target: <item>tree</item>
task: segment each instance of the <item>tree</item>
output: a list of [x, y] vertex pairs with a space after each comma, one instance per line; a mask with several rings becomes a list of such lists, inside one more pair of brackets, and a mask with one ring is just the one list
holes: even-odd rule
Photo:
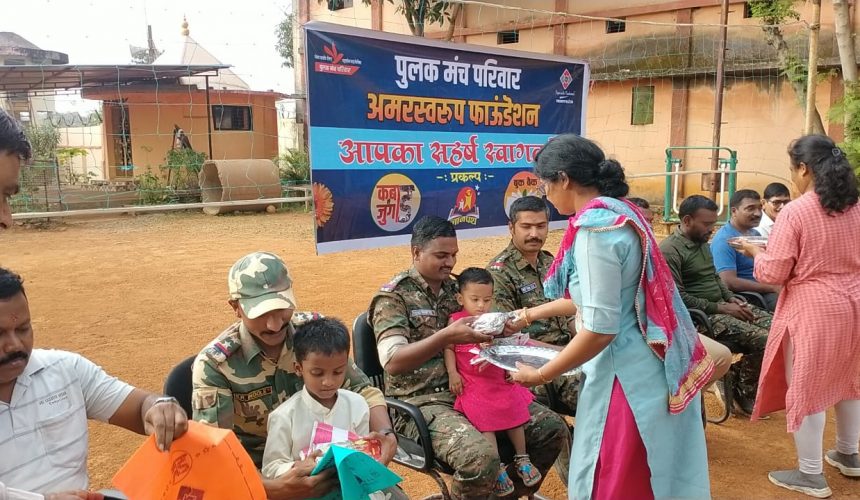
[[852, 24], [849, 9], [849, 2], [846, 0], [833, 0], [834, 15], [835, 21], [835, 32], [842, 70], [843, 83], [846, 90], [858, 79], [858, 71], [854, 43], [854, 34], [852, 30]]
[[854, 34], [851, 21], [848, 2], [844, 0], [833, 0], [835, 27], [835, 32], [841, 65], [844, 93], [843, 98], [832, 106], [830, 112], [831, 119], [841, 119], [844, 124], [844, 140], [841, 146], [860, 177], [860, 84], [858, 84], [858, 69], [854, 44]]
[[294, 26], [296, 18], [295, 13], [285, 13], [285, 17], [281, 21], [276, 27], [275, 32], [277, 39], [276, 47], [283, 60], [282, 64], [284, 67], [291, 68], [294, 66]]
[[[806, 106], [806, 73], [805, 68], [799, 57], [791, 51], [780, 26], [787, 20], [797, 20], [801, 17], [794, 7], [795, 0], [751, 0], [749, 4], [753, 17], [760, 18], [761, 26], [768, 44], [775, 48], [777, 55], [777, 63], [783, 74], [788, 80], [797, 98], [804, 110]], [[825, 135], [824, 126], [817, 108], [813, 107], [812, 123], [813, 133]]]
[[[425, 28], [426, 24], [438, 24], [443, 27], [446, 19], [453, 23], [453, 17], [447, 9], [452, 2], [441, 0], [399, 0], [397, 8], [397, 12], [403, 14], [406, 19], [411, 31], [414, 36], [424, 36]], [[363, 0], [364, 4], [369, 4], [371, 0]], [[393, 4], [395, 0], [387, 0]]]

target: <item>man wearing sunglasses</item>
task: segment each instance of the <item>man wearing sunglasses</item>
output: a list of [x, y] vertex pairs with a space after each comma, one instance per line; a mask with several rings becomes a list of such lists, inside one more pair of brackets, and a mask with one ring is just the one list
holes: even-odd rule
[[756, 229], [763, 236], [768, 238], [778, 214], [782, 209], [790, 200], [790, 193], [788, 187], [781, 183], [771, 183], [765, 189], [762, 201], [762, 209], [763, 213], [759, 224]]

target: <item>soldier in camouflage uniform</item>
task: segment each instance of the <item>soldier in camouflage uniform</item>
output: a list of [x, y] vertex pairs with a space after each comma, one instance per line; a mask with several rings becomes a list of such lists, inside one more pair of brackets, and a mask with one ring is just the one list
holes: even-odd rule
[[[303, 387], [302, 379], [295, 373], [291, 336], [297, 326], [320, 315], [296, 312], [296, 302], [289, 273], [283, 261], [274, 254], [257, 252], [245, 256], [234, 264], [228, 275], [230, 303], [240, 320], [229, 327], [203, 349], [194, 362], [192, 403], [194, 420], [234, 431], [258, 468], [261, 464], [267, 433], [267, 421], [269, 413]], [[364, 396], [371, 409], [371, 430], [380, 432], [386, 462], [393, 456], [396, 446], [383, 395], [351, 360], [343, 387]], [[312, 479], [291, 471], [276, 479], [263, 481], [269, 498], [290, 497], [304, 492], [293, 481]], [[308, 497], [321, 496], [335, 484], [330, 479], [318, 483], [317, 489], [307, 491]]]
[[737, 352], [743, 352], [743, 360], [730, 368], [730, 375], [737, 380], [736, 401], [743, 412], [749, 414], [755, 400], [762, 359], [772, 318], [771, 314], [749, 304], [732, 294], [716, 272], [708, 241], [716, 224], [718, 207], [712, 200], [700, 195], [693, 195], [684, 200], [679, 208], [680, 225], [675, 232], [661, 242], [660, 248], [673, 275], [684, 303], [689, 309], [698, 309], [707, 314], [713, 326], [714, 340], [727, 345]]
[[[511, 311], [534, 307], [549, 301], [543, 293], [543, 281], [553, 260], [552, 254], [542, 249], [548, 234], [549, 212], [545, 200], [534, 196], [527, 196], [518, 199], [512, 204], [509, 213], [509, 229], [511, 233], [511, 241], [506, 249], [490, 261], [487, 267], [494, 279], [494, 303], [498, 311]], [[555, 346], [565, 347], [572, 338], [571, 331], [572, 317], [556, 317], [545, 320], [537, 320], [522, 330], [534, 340]], [[578, 374], [571, 376], [562, 376], [551, 381], [562, 407], [553, 409], [563, 414], [574, 416], [584, 375]], [[555, 468], [560, 476], [567, 479], [571, 447], [570, 441], [563, 446]], [[538, 385], [531, 389], [541, 402], [549, 402], [545, 385]]]
[[[454, 397], [449, 391], [447, 371], [444, 364], [443, 349], [450, 344], [488, 342], [490, 337], [477, 333], [469, 325], [472, 318], [464, 318], [447, 325], [449, 315], [459, 309], [455, 297], [457, 286], [450, 274], [456, 262], [457, 242], [453, 224], [443, 219], [429, 215], [418, 221], [413, 229], [412, 244], [413, 268], [397, 275], [376, 293], [369, 308], [369, 319], [376, 335], [380, 361], [385, 370], [386, 395], [405, 401], [419, 407], [429, 426], [433, 448], [437, 458], [454, 469], [452, 495], [458, 499], [484, 499], [490, 497], [500, 466], [500, 459], [490, 442], [482, 436], [462, 414], [453, 409]], [[565, 423], [558, 415], [534, 402], [529, 408], [532, 417], [525, 427], [527, 449], [533, 464], [545, 476], [569, 435]], [[400, 432], [417, 438], [415, 426], [410, 421], [399, 421], [395, 423]], [[539, 489], [540, 484], [527, 489], [516, 480], [516, 496], [527, 495]], [[509, 470], [510, 478], [516, 477], [513, 470]]]
[[[526, 307], [531, 308], [550, 301], [544, 296], [542, 283], [553, 260], [552, 254], [542, 249], [548, 233], [548, 208], [543, 199], [532, 196], [518, 198], [511, 206], [509, 226], [512, 239], [507, 248], [491, 260], [487, 268], [494, 278], [494, 306], [500, 311], [515, 311]], [[532, 339], [555, 346], [565, 347], [572, 337], [571, 326], [573, 318], [556, 317], [548, 320], [537, 320], [523, 330]], [[581, 384], [580, 375], [554, 379], [553, 384], [563, 406], [563, 413], [574, 415]], [[533, 390], [542, 401], [547, 399], [545, 386], [537, 386]]]

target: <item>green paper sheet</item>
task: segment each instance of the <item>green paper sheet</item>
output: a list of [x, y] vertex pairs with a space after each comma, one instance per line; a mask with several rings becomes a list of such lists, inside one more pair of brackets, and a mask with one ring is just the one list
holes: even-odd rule
[[398, 484], [402, 479], [397, 475], [365, 453], [335, 445], [332, 445], [313, 470], [310, 475], [316, 475], [329, 468], [335, 467], [340, 485], [340, 491], [334, 491], [319, 500], [347, 499], [352, 500], [367, 500], [370, 494]]

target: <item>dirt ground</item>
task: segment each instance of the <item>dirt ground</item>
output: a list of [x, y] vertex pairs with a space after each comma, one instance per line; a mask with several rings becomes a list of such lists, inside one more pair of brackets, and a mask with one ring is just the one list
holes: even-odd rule
[[[315, 256], [311, 215], [302, 213], [282, 213], [270, 215], [240, 215], [213, 217], [197, 214], [154, 215], [68, 222], [45, 229], [17, 228], [0, 236], [0, 264], [24, 275], [35, 326], [37, 347], [75, 350], [103, 366], [110, 373], [143, 388], [159, 392], [166, 374], [175, 363], [196, 352], [234, 320], [226, 303], [226, 273], [232, 263], [243, 254], [258, 250], [272, 251], [286, 259], [294, 278], [297, 298], [301, 309], [314, 310], [349, 322], [366, 307], [375, 289], [410, 264], [408, 249], [401, 247]], [[712, 489], [715, 498], [807, 498], [773, 487], [766, 479], [766, 471], [795, 466], [794, 449], [781, 414], [756, 424], [736, 418], [706, 428]], [[107, 487], [114, 473], [142, 441], [141, 437], [96, 422], [91, 425], [90, 471], [94, 487]], [[506, 237], [461, 241], [458, 269], [472, 265], [483, 266], [508, 243]], [[836, 498], [860, 498], [860, 482], [843, 478], [826, 464], [825, 471]], [[426, 477], [395, 468], [404, 478], [404, 488], [413, 499], [432, 493], [434, 484]], [[541, 492], [551, 498], [567, 498], [564, 483], [552, 472]], [[825, 445], [833, 444], [835, 423], [829, 415]], [[554, 252], [561, 233], [554, 233], [546, 247]]]

